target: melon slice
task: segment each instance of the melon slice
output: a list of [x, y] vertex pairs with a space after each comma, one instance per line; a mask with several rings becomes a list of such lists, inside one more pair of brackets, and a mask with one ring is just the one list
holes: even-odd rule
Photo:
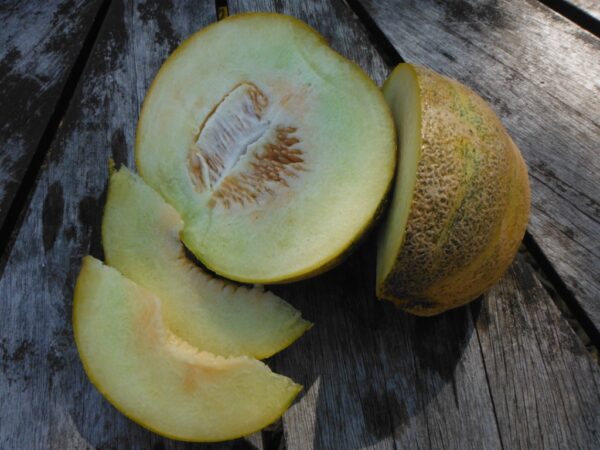
[[420, 315], [433, 315], [466, 303], [476, 298], [498, 281], [513, 259], [525, 232], [529, 216], [530, 194], [526, 166], [519, 151], [493, 111], [479, 96], [463, 85], [424, 68], [408, 64], [400, 64], [384, 84], [384, 94], [392, 109], [399, 135], [399, 164], [389, 213], [381, 231], [378, 247], [377, 274], [377, 296], [394, 302], [408, 311]]
[[174, 333], [195, 346], [222, 356], [245, 355], [261, 359], [270, 356], [288, 346], [307, 330], [312, 324], [302, 319], [298, 311], [275, 295], [260, 288], [247, 288], [219, 279], [206, 273], [187, 258], [179, 238], [182, 224], [179, 214], [137, 176], [123, 168], [111, 175], [102, 226], [103, 242], [107, 264], [117, 269], [131, 280], [155, 293], [163, 303], [163, 312], [165, 323]]
[[160, 300], [149, 291], [140, 287], [112, 268], [91, 257], [85, 257], [76, 285], [73, 310], [74, 336], [86, 373], [102, 394], [118, 409], [131, 419], [154, 432], [174, 439], [205, 442], [231, 439], [252, 433], [277, 420], [291, 403], [302, 387], [289, 379], [273, 373], [262, 362], [246, 357], [223, 358], [195, 348], [172, 333], [163, 323]]
[[185, 224], [182, 236], [184, 243], [199, 260], [216, 273], [238, 281], [264, 284], [298, 280], [321, 272], [339, 263], [375, 220], [392, 180], [396, 156], [395, 131], [389, 109], [379, 89], [358, 66], [333, 51], [319, 34], [299, 20], [279, 14], [253, 13], [233, 16], [208, 27], [189, 38], [171, 55], [159, 71], [144, 101], [136, 136], [136, 161], [140, 175], [179, 211]]

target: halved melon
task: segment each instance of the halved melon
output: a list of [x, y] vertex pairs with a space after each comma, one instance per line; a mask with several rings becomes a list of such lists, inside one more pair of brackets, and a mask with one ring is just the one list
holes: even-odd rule
[[312, 324], [302, 319], [298, 311], [275, 295], [260, 288], [243, 287], [216, 278], [206, 273], [187, 258], [179, 238], [183, 223], [178, 213], [136, 175], [123, 168], [111, 175], [102, 226], [103, 244], [107, 263], [138, 284], [154, 292], [163, 301], [163, 312], [165, 323], [177, 335], [195, 346], [222, 356], [241, 355], [263, 358], [270, 356], [288, 346], [307, 330]]
[[414, 314], [433, 315], [466, 303], [476, 298], [498, 281], [513, 259], [525, 232], [529, 216], [530, 194], [526, 166], [519, 151], [493, 111], [478, 95], [463, 85], [424, 68], [408, 64], [400, 64], [384, 84], [384, 94], [392, 109], [399, 135], [399, 149], [400, 157], [390, 211], [380, 233], [377, 267], [377, 297], [390, 300]]
[[358, 66], [333, 51], [319, 34], [298, 19], [278, 14], [254, 13], [234, 16], [203, 29], [184, 42], [162, 66], [147, 95], [141, 112], [136, 139], [136, 161], [141, 176], [178, 210], [184, 220], [183, 241], [202, 263], [217, 273], [234, 280], [258, 283], [290, 282], [319, 273], [335, 265], [372, 224], [391, 183], [396, 159], [395, 131], [388, 107], [379, 89]]
[[116, 408], [141, 425], [157, 433], [174, 439], [205, 442], [232, 439], [255, 432], [279, 418], [291, 403], [302, 387], [287, 378], [273, 373], [262, 362], [246, 357], [223, 358], [204, 351], [200, 351], [171, 333], [163, 323], [160, 300], [153, 294], [127, 279], [114, 269], [91, 257], [85, 257], [76, 285], [73, 310], [74, 334], [78, 350], [86, 372], [98, 389]]

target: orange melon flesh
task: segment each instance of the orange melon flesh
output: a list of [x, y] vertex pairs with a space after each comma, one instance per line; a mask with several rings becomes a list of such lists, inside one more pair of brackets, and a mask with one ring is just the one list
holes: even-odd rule
[[90, 257], [85, 257], [76, 285], [73, 310], [74, 334], [78, 350], [86, 372], [91, 380], [105, 397], [118, 409], [131, 419], [154, 432], [173, 439], [208, 442], [227, 440], [250, 434], [277, 420], [291, 403], [301, 388], [288, 378], [272, 373], [265, 364], [247, 357], [224, 358], [195, 348], [172, 333], [164, 324], [160, 300], [155, 295], [132, 282], [113, 269]]
[[138, 284], [152, 291], [161, 299], [165, 323], [175, 334], [195, 346], [222, 356], [249, 356], [261, 359], [271, 356], [289, 345], [310, 328], [311, 324], [302, 318], [300, 312], [275, 295], [260, 288], [242, 287], [208, 274], [187, 258], [179, 238], [183, 225], [180, 215], [139, 177], [123, 168], [111, 175], [102, 226], [103, 244], [107, 263]]
[[478, 297], [499, 280], [515, 256], [527, 226], [530, 204], [530, 194], [526, 166], [519, 151], [493, 111], [477, 94], [461, 84], [422, 67], [400, 63], [384, 84], [383, 93], [392, 110], [399, 135], [399, 162], [390, 210], [381, 230], [378, 246], [377, 273], [377, 297], [392, 301], [409, 312], [420, 315], [433, 315], [464, 304]]
[[136, 137], [136, 162], [140, 175], [179, 212], [184, 222], [182, 240], [192, 253], [209, 269], [229, 279], [260, 284], [294, 281], [317, 274], [337, 264], [373, 223], [392, 180], [396, 159], [394, 127], [388, 107], [379, 89], [358, 66], [333, 51], [319, 34], [298, 19], [278, 14], [255, 13], [234, 16], [203, 29], [184, 42], [168, 59], [158, 73], [144, 101]]

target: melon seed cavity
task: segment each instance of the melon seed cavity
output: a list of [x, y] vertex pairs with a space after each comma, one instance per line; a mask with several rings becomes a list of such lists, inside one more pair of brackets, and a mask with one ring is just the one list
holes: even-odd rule
[[298, 146], [300, 142], [296, 127], [277, 123], [277, 115], [275, 109], [267, 95], [253, 83], [245, 82], [236, 86], [222, 98], [205, 120], [191, 149], [189, 159], [189, 167], [193, 182], [200, 192], [209, 191], [211, 195], [209, 206], [214, 207], [218, 205], [228, 209], [235, 205], [242, 207], [252, 204], [263, 203], [274, 196], [278, 190], [289, 188], [290, 179], [295, 178], [305, 170], [302, 150]]

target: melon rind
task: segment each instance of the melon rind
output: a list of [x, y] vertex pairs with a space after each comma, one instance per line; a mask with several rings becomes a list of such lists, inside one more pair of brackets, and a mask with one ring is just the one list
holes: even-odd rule
[[[478, 297], [498, 281], [513, 260], [525, 232], [529, 216], [530, 194], [526, 165], [519, 151], [494, 112], [483, 99], [463, 85], [425, 68], [409, 64], [400, 64], [385, 82], [383, 91], [395, 114], [396, 125], [400, 133], [399, 150], [402, 159], [397, 173], [416, 173], [416, 178], [412, 186], [402, 176], [397, 179], [388, 217], [381, 230], [378, 253], [377, 297], [392, 301], [409, 312], [420, 315], [433, 315], [464, 304]], [[413, 118], [420, 116], [419, 127], [407, 125]], [[409, 139], [402, 135], [403, 130], [419, 134]], [[399, 107], [411, 97], [411, 108]]]

